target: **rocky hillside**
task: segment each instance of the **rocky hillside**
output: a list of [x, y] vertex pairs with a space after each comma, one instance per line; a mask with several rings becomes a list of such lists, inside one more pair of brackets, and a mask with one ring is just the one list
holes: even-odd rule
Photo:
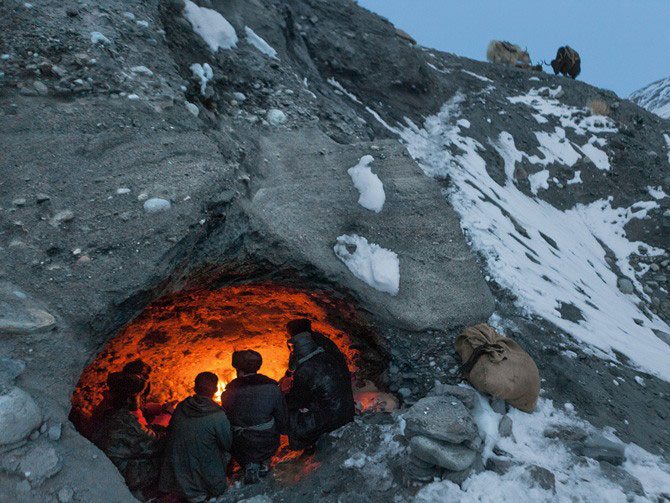
[[631, 94], [629, 98], [638, 105], [666, 119], [670, 118], [670, 77], [654, 82], [643, 88]]
[[[375, 384], [399, 396], [404, 408], [395, 414], [367, 413], [326, 440], [307, 476], [284, 471], [262, 485], [230, 491], [230, 501], [258, 495], [257, 501], [429, 501], [500, 496], [515, 500], [664, 501], [670, 499], [669, 431], [670, 381], [670, 123], [626, 100], [579, 81], [474, 61], [415, 45], [388, 22], [348, 1], [199, 0], [103, 0], [96, 3], [6, 0], [0, 7], [0, 388], [0, 501], [134, 501], [112, 463], [68, 422], [72, 392], [82, 371], [109, 339], [156, 298], [179, 290], [266, 281], [327, 291], [357, 306], [358, 315], [344, 321], [386, 354], [386, 368]], [[452, 342], [463, 326], [486, 320], [516, 340], [537, 360], [543, 389], [536, 413], [526, 414], [466, 391], [451, 421], [472, 424], [466, 447], [428, 442], [433, 462], [407, 463], [411, 443], [402, 414], [426, 395], [454, 396], [458, 361]], [[470, 463], [450, 463], [457, 476], [436, 469], [444, 454], [462, 453]]]

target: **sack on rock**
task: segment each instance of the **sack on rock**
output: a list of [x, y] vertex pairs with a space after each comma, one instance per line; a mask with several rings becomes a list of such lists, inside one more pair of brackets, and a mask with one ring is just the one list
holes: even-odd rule
[[533, 359], [513, 340], [502, 336], [487, 324], [480, 324], [467, 328], [457, 337], [455, 345], [456, 349], [464, 363], [464, 375], [475, 388], [484, 393], [503, 399], [513, 406], [526, 412], [532, 412], [535, 408], [540, 389], [540, 379], [538, 369]]

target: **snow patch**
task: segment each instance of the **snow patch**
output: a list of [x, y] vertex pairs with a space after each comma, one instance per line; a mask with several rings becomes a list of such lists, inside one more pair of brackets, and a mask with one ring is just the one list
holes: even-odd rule
[[538, 172], [527, 176], [530, 183], [530, 189], [531, 193], [537, 195], [539, 189], [547, 190], [549, 187], [548, 178], [549, 180], [550, 172], [545, 169]]
[[254, 46], [258, 50], [272, 59], [279, 60], [276, 50], [269, 45], [265, 40], [258, 35], [249, 27], [245, 25], [245, 31], [247, 42]]
[[94, 31], [90, 33], [90, 39], [91, 43], [96, 44], [100, 43], [105, 44], [111, 44], [111, 41], [105, 36], [100, 32], [96, 31]]
[[352, 93], [346, 90], [337, 80], [333, 78], [329, 78], [327, 81], [328, 83], [343, 94], [350, 98], [353, 101], [357, 103], [362, 104], [358, 97]]
[[[336, 256], [344, 263], [354, 276], [363, 281], [370, 286], [380, 291], [394, 295], [398, 294], [400, 278], [399, 260], [397, 254], [374, 243], [370, 243], [363, 237], [355, 235], [342, 235], [338, 237], [334, 249]], [[350, 248], [355, 248], [351, 252]]]
[[577, 171], [576, 170], [572, 179], [566, 181], [566, 185], [571, 185], [575, 184], [582, 183], [581, 176], [581, 172], [582, 171], [578, 170]]
[[[667, 151], [668, 158], [668, 162], [670, 165], [670, 135], [666, 134], [663, 135], [666, 142], [668, 153]], [[669, 119], [670, 117], [670, 112], [669, 114]]]
[[213, 78], [213, 71], [210, 65], [207, 63], [201, 64], [195, 63], [190, 66], [193, 76], [200, 80], [200, 92], [203, 97], [206, 93], [207, 82]]
[[596, 138], [598, 137], [592, 136], [588, 143], [581, 147], [582, 152], [591, 160], [598, 169], [606, 171], [610, 171], [610, 165], [608, 157], [606, 153], [595, 146], [596, 141], [600, 139]]
[[648, 186], [647, 189], [648, 192], [654, 199], [659, 200], [666, 198], [668, 196], [664, 191], [661, 186], [656, 187]]
[[488, 78], [475, 73], [467, 70], [462, 69], [461, 71], [482, 81], [485, 82], [493, 83], [494, 81]]
[[383, 184], [377, 175], [372, 172], [369, 164], [375, 160], [370, 154], [362, 157], [356, 166], [349, 168], [347, 172], [351, 176], [354, 186], [358, 189], [360, 196], [357, 202], [365, 208], [378, 213], [382, 210], [385, 200], [385, 194]]
[[[670, 327], [656, 315], [642, 312], [636, 302], [636, 297], [623, 295], [617, 288], [617, 275], [605, 261], [606, 247], [614, 253], [618, 270], [632, 281], [637, 291], [642, 291], [642, 286], [628, 260], [629, 255], [643, 249], [652, 257], [663, 252], [642, 242], [629, 241], [623, 228], [631, 219], [644, 219], [650, 210], [659, 206], [656, 201], [639, 202], [628, 208], [614, 208], [610, 198], [561, 210], [542, 200], [526, 195], [515, 186], [513, 176], [515, 165], [528, 155], [518, 150], [511, 135], [504, 131], [491, 144], [505, 161], [505, 181], [499, 185], [488, 173], [481, 152], [486, 148], [474, 139], [463, 134], [457, 121], [460, 117], [459, 105], [465, 98], [457, 94], [443, 106], [439, 113], [426, 119], [422, 129], [406, 119], [408, 126], [399, 132], [410, 153], [428, 176], [449, 176], [453, 185], [446, 195], [461, 217], [461, 224], [474, 249], [485, 258], [489, 274], [503, 287], [516, 294], [516, 305], [526, 313], [540, 316], [588, 345], [594, 354], [616, 361], [615, 350], [629, 357], [632, 365], [670, 381], [670, 348], [654, 334], [653, 329], [669, 332]], [[563, 304], [577, 307], [583, 319], [574, 322], [560, 316]], [[573, 162], [566, 150], [551, 153], [565, 164]], [[548, 152], [548, 136], [542, 144]]]
[[194, 32], [200, 36], [207, 44], [214, 53], [220, 48], [227, 49], [235, 48], [238, 40], [235, 30], [231, 24], [217, 11], [203, 7], [200, 7], [190, 0], [186, 0], [183, 13], [185, 18], [192, 24]]

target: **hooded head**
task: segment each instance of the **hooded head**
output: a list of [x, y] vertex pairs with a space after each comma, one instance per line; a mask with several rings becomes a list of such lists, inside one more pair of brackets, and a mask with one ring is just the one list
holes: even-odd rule
[[139, 359], [133, 361], [126, 364], [123, 368], [123, 373], [129, 375], [135, 375], [144, 379], [144, 380], [148, 380], [152, 370], [151, 366]]
[[288, 340], [296, 360], [299, 360], [319, 349], [319, 346], [314, 341], [310, 333], [306, 333], [302, 332]]
[[257, 352], [253, 350], [244, 350], [240, 351], [235, 351], [232, 356], [232, 365], [237, 371], [239, 375], [255, 374], [260, 368], [262, 364], [262, 356]]
[[218, 379], [217, 375], [211, 372], [202, 372], [196, 376], [194, 390], [197, 395], [204, 396], [209, 398], [213, 398], [217, 390], [218, 384]]
[[127, 407], [131, 410], [136, 410], [138, 406], [141, 393], [145, 390], [146, 385], [146, 381], [135, 375], [130, 375], [123, 372], [114, 372], [109, 375], [107, 381], [108, 388], [113, 402], [113, 408], [117, 409]]
[[289, 337], [293, 337], [299, 334], [307, 332], [311, 334], [311, 320], [304, 318], [299, 318], [291, 321], [287, 323], [286, 328], [287, 333]]

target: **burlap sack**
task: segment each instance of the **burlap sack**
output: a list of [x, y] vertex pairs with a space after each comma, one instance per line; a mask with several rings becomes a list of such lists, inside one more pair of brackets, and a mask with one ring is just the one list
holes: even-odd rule
[[535, 408], [540, 389], [540, 380], [538, 368], [532, 358], [514, 341], [499, 334], [491, 327], [486, 324], [479, 324], [465, 329], [457, 338], [455, 343], [456, 349], [464, 363], [468, 361], [476, 348], [485, 344], [494, 344], [500, 347], [481, 348], [483, 352], [469, 372], [465, 376], [472, 385], [481, 392], [503, 399], [516, 408], [531, 413]]

